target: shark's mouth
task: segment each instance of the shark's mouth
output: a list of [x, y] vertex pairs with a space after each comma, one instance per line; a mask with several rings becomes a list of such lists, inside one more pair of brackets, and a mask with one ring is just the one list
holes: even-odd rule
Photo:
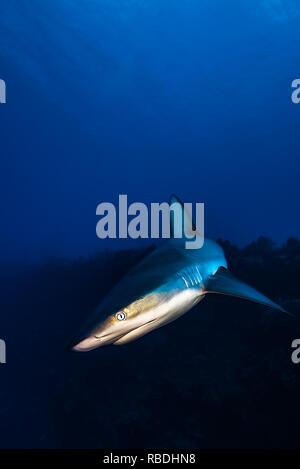
[[114, 340], [113, 344], [115, 345], [119, 345], [127, 343], [139, 338], [140, 337], [146, 334], [157, 327], [158, 320], [154, 319], [138, 327], [123, 335], [117, 339]]
[[[151, 324], [157, 322], [157, 319], [153, 319], [145, 323], [140, 326], [133, 328], [127, 331], [120, 334], [118, 334], [110, 333], [105, 335], [99, 336], [93, 336], [100, 342], [98, 346], [109, 344], [121, 343], [133, 340], [133, 335], [137, 337], [136, 338], [141, 335], [144, 335], [144, 330], [149, 328]], [[132, 337], [132, 339], [129, 340], [129, 337]], [[103, 342], [103, 344], [100, 343]]]

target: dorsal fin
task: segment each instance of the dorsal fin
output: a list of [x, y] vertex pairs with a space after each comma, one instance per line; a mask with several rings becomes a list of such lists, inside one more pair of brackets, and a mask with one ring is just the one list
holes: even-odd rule
[[197, 234], [196, 227], [194, 223], [191, 215], [185, 208], [183, 204], [180, 200], [176, 195], [172, 194], [169, 201], [170, 209], [170, 230], [171, 238], [177, 238], [186, 236], [193, 237]]

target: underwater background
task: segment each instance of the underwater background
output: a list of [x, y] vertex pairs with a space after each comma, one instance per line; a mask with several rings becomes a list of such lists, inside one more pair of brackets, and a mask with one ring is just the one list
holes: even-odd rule
[[[300, 178], [299, 138], [300, 106], [291, 102], [292, 81], [300, 77], [300, 6], [298, 0], [43, 0], [2, 0], [0, 6], [0, 78], [6, 81], [7, 103], [0, 104], [1, 206], [0, 256], [0, 337], [7, 343], [7, 363], [0, 365], [0, 448], [70, 448], [135, 447], [156, 448], [298, 447], [300, 367], [291, 362], [291, 342], [300, 336], [299, 318], [300, 224], [299, 212]], [[96, 206], [103, 201], [118, 203], [118, 194], [128, 194], [128, 202], [163, 202], [174, 192], [185, 202], [205, 202], [205, 235], [222, 242], [232, 271], [296, 315], [294, 319], [236, 299], [211, 296], [181, 319], [123, 347], [108, 347], [86, 354], [70, 354], [65, 347], [100, 299], [139, 259], [153, 248], [151, 240], [101, 240], [96, 237]]]

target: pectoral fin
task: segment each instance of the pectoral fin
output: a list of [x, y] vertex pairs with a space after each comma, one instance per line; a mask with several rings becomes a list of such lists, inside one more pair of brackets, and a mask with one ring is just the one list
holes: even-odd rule
[[256, 302], [262, 304], [289, 314], [289, 313], [280, 306], [269, 299], [261, 293], [249, 285], [239, 280], [232, 275], [230, 273], [226, 268], [220, 267], [216, 274], [210, 277], [206, 285], [206, 289], [205, 293], [216, 293], [233, 296]]

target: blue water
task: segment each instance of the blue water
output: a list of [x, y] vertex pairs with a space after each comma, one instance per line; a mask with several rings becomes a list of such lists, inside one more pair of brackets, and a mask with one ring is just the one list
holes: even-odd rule
[[[118, 249], [147, 248], [147, 240], [99, 240], [96, 236], [96, 206], [103, 201], [117, 203], [119, 194], [128, 194], [129, 202], [163, 202], [174, 192], [185, 202], [205, 202], [205, 236], [231, 240], [224, 244], [231, 270], [299, 317], [300, 242], [292, 238], [282, 249], [274, 249], [271, 240], [280, 245], [291, 237], [299, 237], [300, 164], [299, 151], [300, 104], [293, 104], [291, 82], [300, 77], [300, 6], [298, 0], [29, 0], [0, 0], [0, 76], [7, 84], [7, 103], [0, 105], [0, 178], [1, 212], [0, 249], [0, 338], [7, 342], [7, 364], [0, 364], [0, 447], [102, 448], [107, 447], [187, 448], [244, 447], [299, 447], [297, 412], [299, 401], [299, 369], [291, 361], [291, 341], [300, 336], [299, 324], [261, 307], [228, 298], [210, 298], [179, 320], [128, 346], [105, 348], [90, 354], [70, 354], [65, 348], [102, 297], [145, 252], [133, 249], [119, 253]], [[259, 241], [242, 248], [260, 236]]]
[[300, 29], [300, 6], [296, 0], [261, 0], [229, 1], [125, 0], [55, 0], [22, 2], [17, 0], [3, 0], [0, 9], [1, 50], [0, 76], [7, 83], [7, 105], [1, 105], [1, 178], [2, 206], [1, 255], [10, 258], [30, 258], [48, 255], [77, 256], [108, 248], [127, 247], [128, 241], [103, 242], [95, 237], [96, 207], [102, 201], [117, 202], [118, 194], [127, 193], [130, 201], [153, 202], [165, 201], [173, 191], [186, 202], [205, 202], [206, 234], [212, 237], [224, 237], [242, 246], [263, 234], [280, 243], [299, 233], [299, 184], [300, 168], [298, 143], [300, 107], [291, 102], [291, 81], [299, 77]]

